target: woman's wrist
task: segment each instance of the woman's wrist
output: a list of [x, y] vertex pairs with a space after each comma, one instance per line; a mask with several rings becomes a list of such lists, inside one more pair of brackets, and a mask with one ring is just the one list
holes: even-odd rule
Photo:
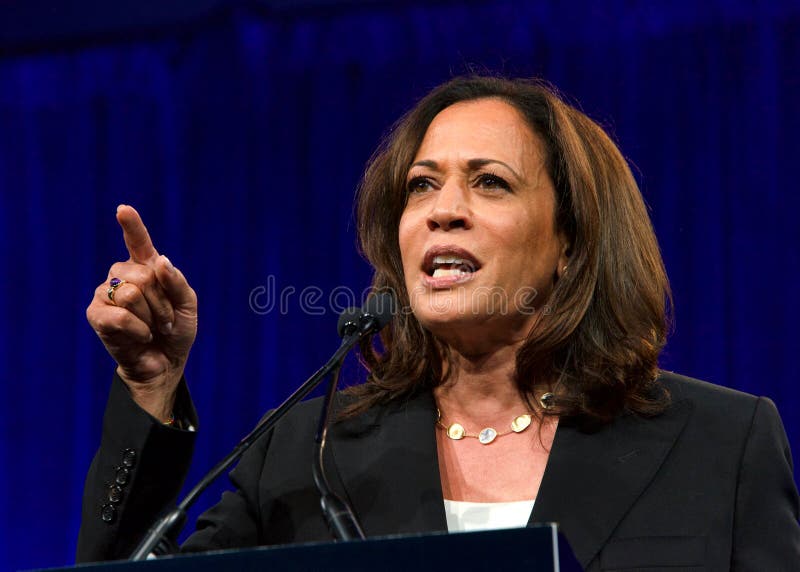
[[177, 375], [165, 376], [161, 379], [153, 379], [145, 382], [130, 380], [118, 368], [117, 373], [128, 388], [132, 398], [140, 408], [165, 425], [173, 425], [174, 421], [173, 413], [176, 397], [177, 388], [183, 374]]

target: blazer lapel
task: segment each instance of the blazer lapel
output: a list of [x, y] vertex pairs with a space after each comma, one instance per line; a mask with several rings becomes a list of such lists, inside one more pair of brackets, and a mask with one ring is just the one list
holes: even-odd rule
[[432, 394], [427, 391], [420, 391], [406, 401], [375, 408], [365, 414], [334, 424], [329, 435], [330, 464], [334, 466], [339, 477], [339, 486], [334, 489], [344, 492], [368, 536], [447, 530], [442, 495], [434, 430], [436, 418], [436, 409]]
[[676, 402], [660, 417], [649, 419], [624, 416], [595, 433], [585, 433], [566, 423], [559, 424], [530, 522], [558, 522], [580, 563], [586, 567], [604, 545], [620, 520], [651, 481], [683, 429], [691, 411], [689, 402]]

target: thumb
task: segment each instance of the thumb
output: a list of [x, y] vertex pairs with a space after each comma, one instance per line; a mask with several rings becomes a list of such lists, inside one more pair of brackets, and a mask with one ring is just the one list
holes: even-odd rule
[[197, 309], [197, 298], [195, 293], [189, 284], [182, 272], [174, 266], [170, 260], [164, 255], [160, 255], [156, 262], [156, 276], [162, 288], [172, 303], [175, 310], [190, 313], [196, 313]]

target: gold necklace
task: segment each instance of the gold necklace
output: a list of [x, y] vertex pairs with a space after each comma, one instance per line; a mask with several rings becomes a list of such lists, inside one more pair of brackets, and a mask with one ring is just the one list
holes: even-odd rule
[[436, 422], [437, 426], [445, 430], [446, 435], [453, 440], [460, 440], [466, 437], [477, 438], [481, 444], [488, 445], [498, 437], [504, 436], [513, 432], [519, 433], [530, 427], [532, 418], [530, 414], [525, 414], [515, 417], [511, 424], [511, 429], [498, 434], [497, 430], [491, 427], [486, 427], [476, 434], [469, 434], [462, 425], [456, 422], [446, 426], [441, 419], [441, 414], [437, 408], [438, 417]]
[[[460, 423], [455, 422], [449, 425], [443, 423], [440, 410], [437, 407], [437, 418], [436, 425], [445, 430], [445, 434], [452, 440], [460, 440], [466, 437], [477, 438], [480, 443], [484, 445], [488, 445], [498, 438], [512, 433], [520, 433], [524, 431], [531, 425], [532, 417], [530, 413], [526, 413], [518, 416], [513, 419], [510, 425], [510, 430], [500, 433], [492, 427], [486, 427], [476, 434], [470, 434], [466, 430]], [[554, 395], [551, 393], [545, 393], [540, 399], [541, 406], [546, 409], [552, 408]]]

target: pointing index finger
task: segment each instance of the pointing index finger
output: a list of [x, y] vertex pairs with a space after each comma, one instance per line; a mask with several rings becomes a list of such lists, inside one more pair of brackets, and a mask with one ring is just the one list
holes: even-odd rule
[[117, 220], [123, 230], [123, 235], [127, 249], [132, 260], [139, 263], [147, 263], [154, 262], [159, 256], [154, 246], [147, 230], [138, 212], [132, 207], [128, 205], [119, 205], [117, 209]]

